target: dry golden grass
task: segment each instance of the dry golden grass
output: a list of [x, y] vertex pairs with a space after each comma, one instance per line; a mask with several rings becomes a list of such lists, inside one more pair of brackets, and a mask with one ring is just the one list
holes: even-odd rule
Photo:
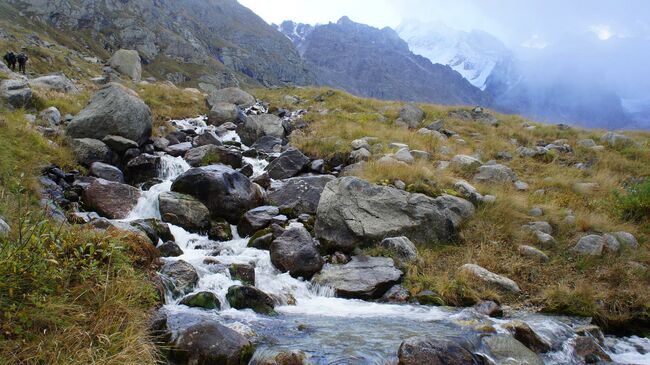
[[167, 124], [170, 119], [180, 119], [205, 114], [209, 111], [205, 99], [204, 95], [168, 85], [157, 83], [155, 84], [146, 84], [131, 85], [150, 108], [152, 113], [154, 128], [154, 135], [164, 134], [161, 130], [162, 127], [169, 133], [169, 127]]

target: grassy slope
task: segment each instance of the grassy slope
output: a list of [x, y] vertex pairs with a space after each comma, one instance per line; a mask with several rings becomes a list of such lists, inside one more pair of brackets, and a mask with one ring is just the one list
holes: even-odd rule
[[[406, 283], [413, 293], [423, 289], [432, 289], [441, 294], [447, 303], [457, 305], [481, 298], [490, 298], [519, 307], [529, 307], [555, 312], [591, 316], [611, 330], [633, 330], [635, 325], [648, 327], [650, 316], [650, 271], [635, 267], [630, 260], [650, 265], [650, 220], [634, 223], [621, 220], [613, 208], [613, 192], [621, 191], [624, 184], [635, 178], [650, 176], [650, 134], [643, 132], [630, 133], [641, 146], [617, 150], [609, 148], [603, 152], [577, 147], [572, 154], [556, 154], [544, 160], [516, 157], [507, 163], [521, 179], [531, 184], [529, 192], [518, 192], [512, 186], [474, 185], [483, 193], [496, 195], [499, 201], [495, 205], [482, 206], [462, 230], [462, 241], [458, 244], [433, 244], [419, 247], [421, 260], [407, 269]], [[497, 128], [482, 124], [447, 119], [448, 110], [457, 108], [421, 104], [427, 115], [426, 121], [444, 120], [446, 128], [456, 131], [466, 140], [467, 145], [460, 145], [450, 140], [444, 142], [393, 126], [401, 103], [356, 98], [338, 91], [323, 102], [315, 102], [313, 98], [327, 89], [281, 89], [277, 90], [254, 90], [256, 96], [276, 106], [308, 109], [309, 131], [293, 135], [292, 142], [311, 156], [330, 157], [338, 153], [348, 156], [351, 140], [367, 136], [377, 137], [384, 146], [391, 142], [401, 142], [432, 154], [433, 162], [420, 162], [411, 166], [387, 169], [370, 162], [358, 176], [382, 184], [398, 179], [416, 187], [415, 191], [449, 192], [455, 179], [464, 178], [470, 181], [473, 173], [469, 171], [435, 170], [435, 161], [448, 159], [455, 154], [480, 152], [484, 161], [496, 158], [496, 152], [506, 150], [515, 153], [509, 138], [516, 138], [522, 146], [532, 146], [540, 139], [549, 142], [565, 137], [573, 147], [581, 138], [592, 138], [597, 141], [604, 131], [577, 129], [561, 130], [555, 126], [532, 123], [538, 127], [528, 131], [520, 126], [525, 120], [517, 116], [498, 115], [501, 124]], [[636, 250], [624, 250], [618, 255], [607, 254], [599, 258], [579, 257], [569, 251], [585, 232], [608, 232], [623, 230], [635, 234], [642, 246]], [[506, 275], [519, 283], [524, 294], [517, 296], [505, 296], [486, 288], [474, 287], [456, 275], [458, 266], [469, 262], [477, 263], [494, 272]], [[534, 220], [548, 220], [552, 225], [559, 245], [545, 252], [552, 258], [549, 263], [541, 263], [520, 256], [516, 250], [519, 244], [535, 245], [534, 238], [519, 227], [523, 224]], [[593, 193], [577, 194], [572, 188], [575, 182], [595, 182], [600, 185]], [[545, 217], [535, 218], [527, 216], [527, 211], [534, 206], [544, 207]], [[562, 223], [568, 209], [575, 210], [577, 221], [573, 226]], [[304, 101], [297, 105], [287, 104], [283, 97], [287, 95], [298, 95]], [[571, 166], [575, 163], [593, 161], [594, 166], [584, 172]], [[438, 146], [448, 145], [454, 152], [450, 157], [438, 154]], [[533, 194], [536, 189], [545, 189], [545, 195]], [[431, 189], [419, 189], [416, 184], [428, 185]]]

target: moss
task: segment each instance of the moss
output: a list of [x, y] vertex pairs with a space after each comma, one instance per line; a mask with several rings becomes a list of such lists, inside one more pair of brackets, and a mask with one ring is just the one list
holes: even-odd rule
[[182, 299], [180, 303], [181, 304], [191, 307], [196, 307], [206, 309], [215, 309], [220, 310], [221, 306], [218, 300], [214, 294], [210, 292], [201, 292], [194, 294], [190, 295]]

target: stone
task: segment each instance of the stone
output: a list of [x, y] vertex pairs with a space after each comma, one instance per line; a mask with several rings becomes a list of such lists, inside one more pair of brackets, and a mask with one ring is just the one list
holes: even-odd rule
[[521, 191], [526, 191], [529, 189], [529, 185], [526, 182], [519, 180], [514, 183], [516, 190]]
[[478, 168], [478, 173], [472, 178], [476, 181], [486, 183], [503, 183], [516, 181], [517, 178], [513, 171], [508, 167], [504, 165], [498, 164], [492, 165], [483, 165]]
[[536, 353], [543, 353], [551, 350], [551, 345], [544, 339], [529, 327], [529, 325], [522, 321], [514, 320], [504, 325], [504, 328], [512, 334], [514, 338]]
[[370, 143], [365, 139], [356, 139], [351, 142], [351, 146], [353, 150], [362, 149], [370, 150], [371, 148]]
[[183, 143], [172, 144], [168, 146], [165, 150], [168, 154], [174, 157], [178, 157], [183, 156], [190, 150], [194, 147], [193, 146], [191, 142], [181, 142]]
[[548, 222], [542, 221], [537, 221], [535, 222], [531, 222], [526, 224], [521, 227], [525, 229], [535, 232], [535, 231], [539, 231], [550, 235], [554, 232], [551, 226]]
[[289, 148], [267, 166], [265, 170], [272, 179], [287, 179], [295, 176], [305, 168], [311, 160], [296, 148]]
[[431, 154], [425, 151], [417, 150], [411, 150], [410, 152], [412, 156], [416, 159], [426, 160], [427, 161], [431, 159]]
[[0, 238], [4, 238], [8, 236], [11, 231], [11, 230], [10, 226], [6, 223], [4, 219], [0, 217]]
[[161, 217], [163, 221], [181, 227], [190, 232], [200, 233], [207, 232], [210, 226], [210, 213], [207, 207], [201, 202], [190, 195], [173, 192], [161, 192], [158, 197], [158, 204]]
[[266, 135], [259, 138], [255, 142], [251, 147], [257, 151], [262, 152], [267, 154], [280, 153], [283, 145], [283, 141], [282, 138], [275, 137], [268, 135]]
[[132, 159], [126, 164], [125, 171], [125, 177], [128, 182], [132, 184], [140, 184], [159, 177], [161, 168], [161, 156], [144, 153]]
[[415, 295], [414, 299], [417, 303], [421, 305], [432, 306], [441, 306], [445, 305], [444, 301], [439, 294], [433, 291], [429, 290], [423, 290]]
[[459, 274], [466, 277], [472, 281], [477, 281], [483, 284], [495, 287], [505, 292], [520, 293], [521, 291], [516, 282], [504, 276], [493, 273], [482, 267], [474, 264], [464, 264], [459, 270]]
[[545, 253], [538, 249], [534, 247], [526, 245], [521, 245], [517, 247], [520, 254], [521, 255], [525, 257], [531, 258], [544, 262], [548, 262], [549, 258]]
[[107, 163], [111, 162], [112, 158], [111, 150], [100, 140], [88, 138], [83, 138], [79, 139], [74, 139], [69, 142], [76, 159], [81, 165], [88, 166], [95, 162], [100, 162]]
[[54, 74], [42, 76], [29, 80], [29, 84], [32, 88], [37, 89], [41, 89], [55, 91], [65, 93], [75, 94], [79, 93], [78, 87], [69, 79], [63, 74]]
[[603, 235], [604, 245], [604, 250], [611, 253], [617, 253], [620, 251], [620, 247], [621, 245], [617, 238], [614, 235], [607, 233]]
[[333, 288], [337, 297], [363, 299], [376, 299], [381, 297], [387, 290], [401, 281], [403, 273], [395, 267], [392, 259], [381, 257], [367, 257], [353, 256], [349, 263], [342, 265], [336, 265], [328, 264], [323, 267], [322, 271], [313, 278], [312, 282], [316, 284]]
[[282, 272], [287, 272], [294, 277], [302, 277], [306, 279], [310, 279], [315, 274], [320, 271], [324, 264], [324, 261], [320, 255], [313, 239], [309, 233], [304, 227], [297, 226], [288, 228], [284, 233], [273, 241], [270, 247], [271, 260], [274, 266]]
[[538, 207], [533, 207], [528, 211], [528, 215], [534, 217], [539, 217], [544, 215], [544, 212], [542, 208]]
[[573, 339], [573, 344], [575, 351], [575, 353], [587, 363], [599, 363], [612, 361], [611, 357], [607, 353], [597, 342], [595, 338], [591, 336], [578, 336]]
[[402, 148], [399, 150], [394, 154], [393, 153], [393, 158], [398, 161], [404, 162], [408, 164], [412, 164], [414, 162], [414, 158], [408, 148]]
[[105, 163], [99, 162], [93, 162], [90, 166], [89, 172], [94, 176], [102, 179], [114, 182], [124, 183], [124, 177], [122, 171], [116, 167]]
[[208, 115], [208, 124], [212, 125], [219, 126], [225, 123], [230, 122], [237, 123], [235, 122], [243, 121], [245, 117], [243, 113], [236, 104], [222, 102], [218, 102], [213, 105]]
[[379, 302], [390, 303], [407, 303], [410, 298], [410, 292], [405, 288], [401, 285], [395, 285], [389, 289], [379, 300]]
[[580, 139], [582, 140], [578, 140], [577, 143], [579, 146], [586, 147], [592, 147], [597, 145], [593, 139]]
[[231, 286], [227, 292], [226, 297], [231, 307], [237, 309], [245, 309], [249, 308], [258, 313], [270, 315], [275, 314], [274, 307], [274, 302], [270, 296], [258, 289], [252, 286]]
[[138, 82], [141, 80], [142, 66], [139, 54], [137, 50], [130, 50], [120, 49], [114, 53], [108, 62], [111, 68], [128, 77], [133, 81]]
[[235, 280], [239, 280], [242, 284], [254, 286], [255, 284], [255, 269], [252, 265], [246, 264], [231, 264], [228, 269], [232, 279]]
[[637, 240], [634, 235], [628, 232], [620, 231], [612, 233], [622, 245], [632, 248], [637, 248], [639, 245]]
[[274, 234], [266, 230], [258, 232], [252, 236], [248, 243], [248, 247], [252, 247], [263, 250], [269, 250], [274, 238]]
[[394, 253], [396, 261], [403, 263], [408, 263], [413, 262], [417, 259], [418, 255], [417, 248], [407, 237], [401, 236], [397, 237], [386, 238], [380, 242], [380, 246]]
[[218, 310], [222, 307], [218, 299], [214, 293], [207, 291], [203, 291], [199, 292], [190, 294], [180, 300], [179, 304], [188, 306], [189, 307], [194, 307], [206, 309], [216, 309]]
[[465, 167], [469, 168], [476, 167], [480, 166], [482, 163], [481, 161], [471, 156], [463, 155], [455, 155], [450, 161], [450, 165], [457, 167], [463, 168]]
[[125, 138], [121, 136], [113, 135], [108, 135], [101, 140], [112, 150], [120, 154], [122, 154], [128, 150], [132, 148], [139, 148], [138, 143], [129, 139]]
[[233, 239], [233, 235], [232, 231], [231, 226], [226, 220], [219, 218], [217, 219], [212, 219], [210, 223], [210, 228], [208, 232], [208, 238], [215, 241], [229, 241]]
[[557, 245], [557, 243], [555, 239], [549, 234], [539, 231], [535, 231], [533, 232], [537, 240], [537, 243], [541, 246], [545, 248], [551, 248]]
[[354, 163], [356, 163], [362, 161], [368, 161], [371, 157], [372, 155], [370, 151], [364, 148], [360, 148], [355, 150], [350, 153], [349, 160]]
[[623, 147], [627, 147], [635, 144], [634, 140], [627, 136], [614, 132], [607, 132], [600, 138], [601, 142], [606, 145], [617, 148]]
[[243, 214], [237, 226], [238, 233], [243, 237], [249, 236], [266, 227], [273, 221], [274, 216], [276, 216], [281, 212], [276, 206], [261, 206], [252, 209]]
[[505, 335], [494, 335], [490, 336], [482, 337], [482, 344], [490, 356], [490, 359], [496, 364], [509, 364], [544, 365], [544, 363], [539, 356], [529, 349], [523, 344], [512, 337]]
[[464, 198], [468, 200], [474, 204], [477, 204], [483, 200], [483, 196], [479, 193], [477, 189], [465, 180], [459, 180], [454, 183], [454, 189]]
[[259, 115], [251, 115], [247, 116], [245, 122], [239, 125], [237, 129], [237, 132], [241, 139], [242, 143], [247, 145], [251, 145], [264, 136], [268, 136], [280, 139], [284, 138], [285, 134], [285, 130], [280, 118], [272, 114], [261, 114]]
[[474, 310], [478, 313], [491, 317], [499, 318], [503, 317], [503, 311], [502, 307], [493, 301], [482, 301], [474, 305]]
[[417, 128], [424, 119], [425, 114], [424, 111], [417, 106], [413, 104], [407, 104], [401, 108], [399, 112], [399, 116], [397, 124], [403, 124], [409, 128]]
[[255, 346], [243, 336], [237, 332], [213, 320], [202, 321], [183, 330], [179, 333], [171, 349], [171, 356], [177, 363], [190, 364], [204, 364], [243, 365], [247, 364], [252, 357], [255, 351]]
[[124, 219], [136, 205], [141, 194], [139, 190], [131, 186], [102, 179], [95, 179], [84, 191], [82, 195], [82, 202], [87, 210], [95, 211], [102, 216], [111, 219]]
[[213, 145], [220, 146], [223, 144], [219, 138], [214, 131], [206, 130], [193, 139], [193, 146], [198, 147], [209, 145]]
[[449, 242], [455, 240], [461, 223], [474, 213], [474, 207], [469, 201], [447, 195], [433, 198], [420, 194], [413, 194], [391, 187], [375, 185], [355, 177], [344, 177], [328, 182], [325, 186], [318, 205], [315, 229], [316, 236], [327, 249], [334, 251], [350, 252], [360, 245], [378, 243], [386, 237], [406, 236], [415, 243], [428, 244], [435, 242]]
[[193, 168], [180, 175], [172, 184], [171, 190], [177, 192], [190, 195], [202, 202], [210, 211], [213, 218], [222, 218], [233, 224], [237, 224], [242, 214], [260, 204], [262, 199], [259, 191], [251, 181], [244, 175], [224, 165], [212, 165], [207, 167]]
[[50, 107], [43, 110], [39, 113], [39, 118], [45, 125], [56, 126], [60, 124], [61, 122], [61, 115], [59, 111], [56, 107]]
[[403, 341], [400, 345], [398, 352], [399, 365], [468, 365], [475, 364], [476, 362], [472, 353], [465, 345], [453, 340], [431, 337], [433, 336], [420, 336], [416, 337], [411, 337]]
[[32, 91], [27, 81], [22, 79], [8, 79], [0, 82], [0, 98], [11, 107], [16, 108], [26, 108], [32, 106]]
[[581, 237], [577, 243], [571, 250], [581, 255], [597, 256], [601, 256], [603, 252], [605, 245], [605, 241], [603, 237], [599, 235], [592, 234]]
[[152, 126], [151, 110], [139, 97], [135, 92], [117, 83], [110, 83], [98, 91], [90, 100], [88, 104], [68, 125], [66, 131], [71, 138], [92, 138], [100, 140], [109, 135], [117, 135], [135, 141], [140, 145], [144, 144], [151, 136]]
[[184, 158], [192, 167], [197, 167], [209, 165], [217, 163], [229, 166], [233, 168], [241, 168], [243, 164], [243, 157], [241, 151], [236, 147], [213, 145], [215, 144], [210, 144], [190, 149], [185, 153]]
[[234, 87], [229, 87], [231, 88], [226, 88], [212, 91], [207, 98], [207, 103], [211, 108], [218, 103], [228, 103], [237, 105], [243, 107], [248, 107], [253, 105], [256, 101], [254, 97], [246, 92], [238, 88]]
[[177, 257], [182, 255], [183, 253], [182, 249], [173, 241], [167, 241], [167, 242], [160, 244], [157, 248], [159, 252], [161, 257]]
[[187, 262], [182, 260], [179, 260], [166, 263], [161, 270], [161, 274], [168, 278], [169, 282], [172, 286], [172, 291], [176, 294], [184, 295], [190, 293], [198, 282], [199, 278], [197, 272], [193, 266]]

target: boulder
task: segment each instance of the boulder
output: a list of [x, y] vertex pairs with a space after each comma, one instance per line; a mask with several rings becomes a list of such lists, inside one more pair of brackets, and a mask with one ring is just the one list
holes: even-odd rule
[[473, 309], [478, 313], [491, 317], [499, 318], [503, 317], [503, 310], [501, 306], [493, 301], [481, 301], [473, 306]]
[[402, 148], [399, 150], [392, 156], [395, 160], [403, 162], [408, 164], [412, 164], [414, 162], [414, 158], [408, 148]]
[[225, 123], [230, 122], [235, 123], [239, 121], [244, 119], [245, 117], [237, 105], [230, 103], [218, 102], [214, 105], [213, 105], [208, 115], [208, 124], [219, 126]]
[[3, 238], [8, 236], [11, 231], [11, 229], [9, 225], [5, 222], [5, 220], [0, 217], [0, 238]]
[[120, 154], [122, 154], [128, 150], [133, 148], [137, 148], [139, 147], [138, 143], [129, 139], [125, 138], [121, 136], [114, 135], [110, 135], [103, 138], [102, 141], [112, 150]]
[[424, 111], [417, 106], [412, 104], [407, 104], [400, 109], [399, 113], [399, 117], [395, 124], [399, 125], [404, 126], [412, 129], [417, 128], [424, 119], [425, 114]]
[[183, 143], [172, 144], [168, 146], [165, 150], [168, 154], [174, 157], [184, 156], [187, 152], [193, 148], [192, 142], [181, 142]]
[[188, 306], [189, 307], [196, 307], [206, 309], [221, 309], [221, 305], [219, 300], [214, 293], [207, 291], [200, 291], [202, 292], [194, 293], [190, 294], [182, 299], [179, 304]]
[[255, 286], [255, 269], [252, 265], [246, 264], [233, 264], [229, 266], [229, 272], [233, 280], [237, 280], [241, 281], [244, 285], [248, 285]]
[[399, 262], [404, 263], [408, 263], [412, 262], [416, 260], [418, 256], [417, 248], [407, 237], [402, 236], [398, 237], [385, 238], [381, 242], [379, 246], [390, 251], [394, 253], [395, 257], [394, 258]]
[[380, 302], [391, 303], [407, 303], [411, 296], [409, 290], [405, 288], [401, 285], [395, 285], [389, 289], [379, 300]]
[[173, 183], [171, 189], [173, 191], [190, 195], [202, 202], [210, 210], [212, 218], [222, 218], [233, 224], [237, 224], [242, 214], [258, 205], [261, 201], [260, 192], [246, 176], [224, 165], [212, 165], [207, 167], [193, 168], [180, 175]]
[[310, 160], [309, 158], [296, 148], [289, 148], [267, 166], [265, 170], [272, 179], [287, 179], [295, 176], [307, 166]]
[[207, 207], [202, 203], [193, 197], [189, 195], [173, 192], [162, 192], [158, 197], [159, 209], [163, 221], [179, 226], [191, 232], [207, 232], [210, 226], [210, 213]]
[[316, 284], [333, 288], [337, 297], [363, 299], [376, 299], [381, 297], [387, 290], [401, 281], [403, 273], [395, 267], [393, 260], [389, 258], [379, 257], [369, 257], [353, 256], [349, 263], [342, 265], [336, 265], [328, 264], [323, 267], [322, 271], [313, 278], [312, 282]]
[[270, 315], [275, 314], [274, 307], [274, 303], [271, 297], [260, 290], [252, 286], [231, 286], [227, 292], [226, 297], [231, 307], [237, 309], [244, 309], [248, 308], [258, 313]]
[[362, 161], [368, 161], [371, 157], [372, 155], [370, 151], [364, 148], [360, 148], [355, 150], [350, 153], [349, 159], [352, 163], [356, 163]]
[[209, 145], [221, 146], [223, 143], [219, 138], [215, 132], [207, 130], [195, 137], [193, 141], [193, 146], [198, 147]]
[[273, 114], [262, 114], [258, 115], [253, 115], [247, 116], [245, 122], [239, 125], [237, 129], [237, 132], [240, 137], [242, 142], [246, 145], [251, 145], [264, 136], [268, 136], [281, 139], [285, 136], [285, 131], [281, 119]]
[[39, 119], [46, 125], [53, 126], [58, 126], [61, 122], [61, 114], [56, 107], [50, 107], [43, 110], [39, 113]]
[[399, 365], [406, 365], [471, 365], [476, 363], [472, 351], [468, 350], [467, 345], [453, 340], [437, 338], [430, 336], [419, 336], [417, 337], [411, 337], [403, 341], [400, 346], [398, 351]]
[[96, 162], [110, 163], [112, 159], [112, 154], [110, 149], [106, 144], [99, 140], [90, 138], [81, 138], [79, 139], [74, 139], [69, 142], [76, 159], [79, 163], [85, 166], [89, 166]]
[[538, 249], [534, 247], [526, 245], [520, 245], [518, 248], [519, 254], [525, 257], [536, 259], [543, 262], [548, 262], [549, 258], [545, 253]]
[[184, 158], [191, 166], [196, 167], [214, 164], [217, 163], [230, 166], [233, 168], [238, 168], [242, 167], [243, 159], [241, 152], [238, 148], [226, 146], [222, 146], [211, 144], [190, 149], [185, 153]]
[[279, 207], [281, 212], [291, 217], [296, 217], [302, 214], [316, 214], [317, 209], [321, 196], [326, 184], [336, 178], [331, 175], [322, 175], [318, 176], [303, 176], [287, 179], [272, 185], [267, 194], [267, 201], [271, 204]]
[[32, 91], [27, 81], [22, 79], [8, 79], [0, 82], [0, 99], [13, 108], [25, 108], [32, 105]]
[[522, 292], [516, 282], [506, 277], [493, 273], [482, 267], [474, 264], [464, 264], [459, 270], [459, 274], [467, 278], [472, 282], [479, 282], [484, 285], [492, 286], [505, 292], [517, 293]]
[[134, 184], [144, 183], [149, 180], [159, 177], [161, 168], [161, 160], [160, 156], [143, 153], [132, 159], [128, 162], [125, 168], [125, 173], [126, 179], [129, 183]]
[[255, 351], [255, 346], [248, 340], [237, 332], [213, 320], [207, 320], [191, 326], [181, 331], [174, 342], [171, 351], [171, 356], [177, 363], [203, 365], [211, 364], [218, 365], [247, 365]]
[[274, 217], [281, 213], [278, 208], [273, 206], [260, 206], [247, 211], [241, 218], [237, 227], [238, 233], [243, 237], [249, 236], [266, 227], [272, 222]]
[[82, 197], [82, 201], [86, 209], [95, 211], [102, 216], [111, 219], [122, 219], [126, 218], [132, 209], [136, 206], [141, 193], [138, 189], [128, 185], [109, 181], [102, 179], [95, 179], [84, 191]]
[[136, 93], [117, 83], [111, 83], [98, 91], [90, 100], [87, 106], [73, 118], [66, 130], [68, 135], [73, 138], [94, 138], [100, 140], [109, 135], [117, 135], [135, 141], [142, 146], [150, 138], [152, 129], [152, 121], [150, 109], [139, 97]]
[[114, 53], [112, 57], [109, 59], [108, 63], [110, 67], [116, 70], [120, 73], [130, 78], [132, 81], [139, 82], [141, 79], [142, 68], [140, 56], [137, 50], [130, 50], [120, 49]]
[[283, 141], [281, 138], [275, 137], [268, 135], [266, 135], [259, 138], [251, 147], [257, 151], [262, 152], [268, 154], [277, 153], [281, 152], [282, 144], [283, 146]]
[[421, 305], [434, 306], [440, 306], [445, 305], [444, 301], [439, 294], [431, 290], [423, 290], [418, 293], [413, 297], [414, 301]]
[[199, 280], [197, 272], [193, 266], [187, 262], [182, 260], [169, 262], [164, 265], [161, 271], [161, 274], [168, 278], [170, 283], [173, 287], [171, 288], [174, 293], [182, 295], [190, 293]]
[[639, 245], [637, 240], [634, 235], [628, 232], [622, 231], [618, 231], [620, 232], [615, 232], [611, 234], [623, 245], [632, 248], [637, 248]]
[[212, 91], [207, 98], [207, 103], [211, 108], [218, 103], [228, 103], [233, 104], [244, 107], [248, 107], [253, 105], [256, 101], [254, 97], [246, 92], [238, 88], [232, 87]]
[[[482, 342], [483, 346], [490, 356], [494, 363], [500, 365], [515, 364], [538, 365], [543, 365], [544, 363], [537, 354], [536, 354], [514, 338], [506, 335], [495, 335], [483, 337]], [[516, 362], [512, 362], [514, 358]]]
[[512, 334], [514, 338], [536, 353], [543, 353], [551, 350], [551, 346], [548, 341], [539, 336], [536, 332], [531, 329], [529, 325], [524, 322], [518, 320], [514, 320], [504, 325], [504, 328]]
[[182, 255], [183, 253], [182, 249], [173, 241], [168, 241], [159, 245], [157, 248], [159, 252], [161, 257], [177, 257]]
[[483, 199], [483, 197], [473, 185], [464, 180], [458, 180], [453, 184], [454, 189], [464, 198], [468, 200], [474, 204], [480, 203]]
[[474, 213], [474, 208], [471, 203], [463, 199], [446, 195], [434, 198], [419, 194], [413, 194], [391, 187], [375, 185], [355, 177], [344, 177], [328, 182], [323, 191], [319, 202], [315, 227], [316, 237], [331, 251], [351, 252], [361, 244], [377, 244], [386, 237], [406, 236], [414, 242], [420, 244], [429, 244], [433, 242], [450, 242], [457, 238], [459, 226], [466, 218]]
[[79, 90], [75, 84], [63, 74], [54, 74], [50, 75], [42, 76], [29, 80], [29, 84], [32, 88], [50, 90], [65, 93], [75, 94], [79, 93]]
[[512, 182], [517, 180], [517, 178], [513, 171], [508, 167], [504, 165], [498, 164], [492, 165], [484, 165], [478, 168], [478, 173], [472, 178], [476, 181], [487, 183], [501, 183]]
[[320, 271], [324, 264], [324, 262], [317, 249], [314, 240], [306, 229], [303, 226], [289, 227], [284, 233], [273, 241], [270, 248], [271, 260], [274, 266], [279, 270], [283, 272], [289, 272], [292, 277], [302, 277], [309, 280], [314, 274]]
[[633, 145], [634, 141], [630, 137], [614, 132], [607, 132], [600, 138], [601, 142], [606, 145], [613, 147], [625, 147]]
[[601, 256], [603, 252], [605, 245], [605, 240], [602, 236], [593, 234], [581, 237], [577, 243], [571, 250], [581, 255], [597, 256]]
[[116, 167], [105, 163], [99, 162], [93, 162], [90, 166], [89, 172], [94, 176], [102, 179], [114, 182], [124, 183], [124, 177], [122, 171]]
[[535, 231], [534, 234], [536, 238], [537, 242], [541, 247], [546, 248], [546, 249], [551, 248], [557, 245], [557, 243], [553, 236], [549, 234], [539, 231]]
[[600, 346], [595, 338], [591, 336], [578, 336], [573, 339], [573, 343], [575, 351], [575, 353], [587, 363], [605, 363], [613, 360], [611, 358], [604, 349]]

